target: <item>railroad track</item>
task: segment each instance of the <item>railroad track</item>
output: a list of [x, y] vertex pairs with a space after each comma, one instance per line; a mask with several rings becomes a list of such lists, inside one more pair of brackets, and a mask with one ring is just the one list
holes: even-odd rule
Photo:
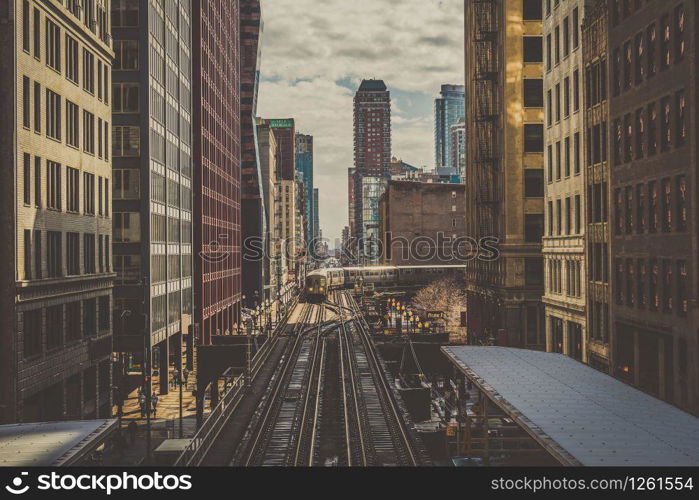
[[[389, 377], [379, 357], [362, 314], [352, 295], [344, 291], [338, 293], [340, 304], [352, 311], [352, 319], [344, 324], [348, 342], [353, 342], [353, 359], [356, 367], [354, 394], [360, 393], [363, 407], [358, 419], [361, 434], [364, 438], [364, 457], [365, 465], [385, 465], [416, 466], [425, 462], [425, 458], [416, 447], [415, 438], [406, 426], [404, 417], [406, 413], [398, 402], [397, 396], [388, 381]], [[348, 406], [353, 407], [354, 402], [350, 401]]]
[[[344, 466], [420, 465], [425, 462], [404, 419], [405, 412], [387, 379], [388, 375], [379, 357], [357, 304], [349, 293], [337, 291], [334, 295], [336, 311], [331, 308], [333, 304], [303, 305], [278, 370], [260, 404], [260, 408], [251, 422], [233, 461], [234, 465], [297, 466], [335, 465]], [[337, 319], [325, 320], [329, 311], [338, 313]]]

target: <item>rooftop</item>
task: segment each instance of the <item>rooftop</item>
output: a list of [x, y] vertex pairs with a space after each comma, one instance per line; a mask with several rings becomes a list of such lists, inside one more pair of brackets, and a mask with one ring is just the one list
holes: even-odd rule
[[34, 466], [64, 466], [74, 464], [102, 443], [107, 435], [116, 428], [118, 420], [114, 419], [103, 419], [99, 420], [65, 421], [0, 425], [0, 466], [13, 466], [17, 467]]
[[441, 348], [452, 362], [501, 409], [518, 423], [536, 440], [563, 463], [570, 465], [603, 466], [699, 466], [699, 418], [681, 410], [565, 355], [505, 347], [454, 346]]
[[363, 80], [358, 90], [361, 91], [386, 91], [387, 87], [383, 80], [376, 80], [373, 79], [369, 80]]

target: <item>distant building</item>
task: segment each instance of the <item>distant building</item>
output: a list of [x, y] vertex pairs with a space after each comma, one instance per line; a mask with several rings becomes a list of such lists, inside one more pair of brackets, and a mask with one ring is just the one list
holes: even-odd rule
[[278, 198], [277, 171], [277, 146], [274, 134], [265, 120], [257, 119], [257, 135], [259, 158], [261, 174], [261, 184], [265, 206], [264, 214], [265, 218], [265, 269], [264, 273], [265, 279], [265, 285], [269, 290], [280, 291], [283, 284], [282, 278], [283, 274], [280, 244], [280, 229], [277, 216], [278, 209], [277, 202]]
[[292, 180], [280, 180], [277, 184], [277, 189], [276, 218], [277, 220], [280, 250], [286, 260], [290, 272], [295, 272], [303, 239], [298, 233], [299, 226], [298, 193], [298, 185], [296, 181]]
[[463, 182], [465, 174], [466, 156], [466, 127], [463, 117], [459, 122], [451, 127], [451, 163], [449, 166], [459, 177], [459, 182]]
[[296, 167], [296, 141], [295, 122], [293, 118], [275, 119], [266, 120], [269, 127], [273, 131], [277, 145], [277, 161], [278, 171], [277, 176], [279, 180], [291, 180], [295, 179]]
[[[382, 256], [381, 263], [395, 265], [464, 264], [463, 260], [459, 261], [455, 246], [455, 241], [466, 234], [465, 201], [465, 186], [461, 184], [430, 183], [390, 180], [379, 202], [379, 233], [381, 241]], [[470, 251], [468, 247], [458, 250], [466, 254]]]
[[[0, 335], [0, 423], [107, 418], [112, 417], [112, 385], [122, 383], [118, 372], [112, 377], [112, 299], [113, 275], [111, 247], [112, 236], [120, 231], [112, 210], [112, 131], [120, 142], [114, 148], [120, 152], [122, 147], [131, 151], [139, 138], [124, 134], [133, 140], [124, 145], [121, 127], [112, 128], [112, 52], [108, 2], [89, 2], [80, 7], [77, 2], [6, 1], [0, 10], [0, 112], [3, 118], [0, 128], [0, 237], [0, 255], [3, 265], [0, 281], [0, 312], [3, 320]], [[138, 197], [139, 169], [135, 170], [129, 194]]]
[[313, 194], [313, 221], [312, 225], [313, 229], [313, 238], [319, 238], [321, 237], [319, 221], [320, 217], [319, 216], [319, 189], [314, 187]]
[[361, 179], [362, 227], [363, 240], [361, 249], [363, 253], [360, 257], [360, 263], [367, 265], [378, 264], [380, 261], [379, 242], [380, 238], [379, 229], [379, 199], [384, 192], [388, 179], [385, 177], [371, 176], [363, 176]]
[[296, 133], [296, 168], [298, 172], [302, 174], [301, 180], [303, 184], [304, 204], [303, 208], [305, 237], [307, 247], [313, 239], [314, 201], [314, 169], [313, 146], [313, 136]]
[[465, 108], [464, 110], [465, 88], [463, 85], [442, 85], [439, 98], [435, 99], [435, 168], [452, 168], [452, 139], [451, 128], [464, 118]]
[[[385, 178], [389, 175], [389, 165], [391, 161], [391, 106], [390, 93], [382, 80], [363, 80], [354, 98], [354, 167], [350, 172], [348, 178], [350, 185], [349, 191], [350, 197], [350, 226], [353, 236], [360, 242], [367, 236], [364, 231], [367, 225], [372, 225], [372, 221], [364, 222], [363, 217], [372, 212], [371, 208], [364, 209], [364, 201], [370, 199], [366, 197], [368, 192], [375, 192], [370, 187], [365, 193], [363, 178], [367, 176], [374, 178], [368, 184], [377, 185], [376, 179]], [[374, 204], [378, 204], [378, 197], [381, 193], [377, 192]]]

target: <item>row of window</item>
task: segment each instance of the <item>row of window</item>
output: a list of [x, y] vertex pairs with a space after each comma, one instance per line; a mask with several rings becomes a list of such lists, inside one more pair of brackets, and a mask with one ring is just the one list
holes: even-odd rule
[[548, 219], [548, 236], [572, 235], [573, 234], [577, 235], [582, 234], [582, 218], [581, 195], [575, 195], [569, 196], [564, 199], [549, 200], [547, 205]]
[[560, 82], [556, 84], [554, 88], [547, 91], [547, 126], [549, 127], [556, 123], [560, 122], [562, 117], [565, 118], [569, 117], [571, 113], [571, 95], [572, 97], [572, 108], [573, 112], [577, 112], [580, 108], [580, 93], [579, 89], [580, 85], [579, 70], [573, 71], [573, 81], [571, 87], [571, 81], [569, 76], [564, 76], [562, 87]]
[[650, 103], [644, 108], [637, 109], [633, 116], [628, 112], [623, 118], [616, 118], [613, 123], [613, 157], [614, 165], [618, 165], [647, 157], [654, 156], [658, 151], [665, 152], [670, 151], [673, 145], [679, 148], [686, 143], [688, 136], [688, 124], [686, 95], [685, 90], [681, 89], [671, 96], [667, 96], [661, 99], [658, 107], [657, 103]]
[[554, 144], [549, 144], [547, 148], [547, 180], [550, 184], [555, 181], [560, 181], [563, 177], [567, 178], [571, 176], [571, 170], [574, 175], [580, 174], [581, 170], [581, 151], [580, 136], [579, 132], [574, 132], [571, 145], [571, 137], [565, 137], [562, 141], [558, 141]]
[[[87, 110], [83, 110], [81, 115], [79, 106], [65, 98], [65, 137], [67, 145], [79, 149], [81, 144], [81, 126], [82, 128], [82, 150], [101, 159], [109, 161], [109, 123], [99, 118], [95, 122], [95, 115]], [[42, 129], [41, 102], [42, 94], [41, 83], [32, 81], [24, 75], [23, 80], [22, 110], [23, 126], [29, 130], [32, 126], [32, 117], [34, 132], [41, 133]], [[63, 100], [62, 96], [46, 88], [45, 93], [45, 128], [46, 136], [58, 141], [63, 141]]]
[[546, 70], [551, 71], [554, 65], [558, 65], [561, 60], [561, 51], [564, 60], [570, 53], [578, 48], [580, 43], [580, 28], [579, 11], [576, 6], [572, 12], [572, 20], [568, 15], [563, 19], [562, 24], [554, 26], [553, 37], [550, 32], [546, 38]]
[[673, 179], [668, 177], [659, 181], [652, 181], [615, 189], [614, 196], [614, 208], [615, 234], [638, 234], [664, 232], [685, 232], [688, 227], [689, 199], [688, 185], [685, 175], [678, 175]]
[[560, 295], [564, 294], [569, 297], [578, 298], [582, 296], [582, 285], [581, 276], [582, 262], [578, 260], [564, 259], [552, 259], [548, 261], [548, 289], [551, 293]]
[[32, 358], [40, 355], [44, 352], [49, 352], [70, 343], [94, 336], [101, 332], [109, 330], [111, 310], [109, 294], [95, 298], [26, 311], [22, 312], [23, 326], [23, 353], [25, 358]]
[[[63, 39], [60, 27], [46, 16], [45, 23], [45, 61], [47, 66], [62, 74], [65, 64], [65, 77], [75, 85], [80, 85], [80, 66], [82, 62], [82, 88], [92, 95], [97, 95], [98, 99], [107, 104], [109, 103], [109, 66], [88, 49], [83, 46], [81, 57], [78, 41], [66, 32]], [[29, 0], [23, 0], [23, 39], [23, 50], [28, 53], [33, 52], [34, 58], [41, 60], [41, 11], [35, 7], [30, 11]], [[64, 47], [61, 46], [64, 39]]]
[[685, 55], [687, 46], [686, 33], [686, 22], [683, 4], [679, 4], [674, 10], [671, 21], [669, 12], [661, 16], [659, 24], [659, 32], [655, 22], [650, 25], [643, 31], [636, 34], [633, 39], [625, 42], [622, 47], [618, 47], [613, 50], [613, 76], [612, 85], [613, 95], [617, 96], [631, 89], [633, 85], [641, 85], [644, 80], [654, 77], [658, 72], [658, 68], [662, 71], [668, 70], [673, 61], [676, 65], [681, 62]]
[[[94, 215], [97, 207], [97, 215], [108, 217], [110, 211], [109, 188], [109, 179], [86, 172], [82, 172], [82, 187], [80, 180], [80, 170], [66, 166], [65, 190], [63, 186], [63, 165], [47, 159], [46, 164], [46, 193], [45, 208], [60, 211], [64, 209], [64, 194], [66, 202], [65, 207], [66, 212]], [[34, 207], [42, 208], [42, 158], [35, 155], [33, 165], [30, 154], [24, 153], [23, 158], [23, 200], [25, 205], [32, 205], [32, 193], [34, 197]], [[80, 194], [82, 190], [82, 211], [81, 213]]]
[[688, 293], [689, 279], [687, 262], [683, 260], [659, 259], [654, 257], [649, 259], [643, 258], [615, 258], [615, 300], [617, 304], [670, 314], [675, 313], [684, 317], [688, 311]]
[[[61, 277], [110, 272], [110, 236], [91, 233], [85, 233], [69, 232], [65, 232], [65, 248], [63, 242], [63, 233], [59, 231], [46, 231], [46, 267], [45, 271], [42, 265], [44, 256], [43, 250], [44, 246], [43, 231], [26, 229], [23, 234], [24, 240], [23, 244], [24, 252], [24, 280]], [[65, 254], [65, 268], [63, 256]]]

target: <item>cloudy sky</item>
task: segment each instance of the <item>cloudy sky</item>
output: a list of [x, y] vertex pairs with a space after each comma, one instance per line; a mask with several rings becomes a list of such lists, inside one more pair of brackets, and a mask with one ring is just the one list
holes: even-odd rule
[[314, 164], [315, 186], [320, 189], [320, 223], [324, 236], [333, 239], [340, 237], [342, 229], [347, 223], [347, 169], [353, 166], [353, 96], [362, 78], [384, 79], [392, 95], [392, 153], [412, 165], [433, 167], [433, 101], [443, 83], [461, 84], [464, 78], [463, 59], [463, 0], [262, 0], [264, 27], [262, 51], [262, 81], [259, 97], [258, 114], [265, 118], [295, 117], [297, 131], [314, 136]]

